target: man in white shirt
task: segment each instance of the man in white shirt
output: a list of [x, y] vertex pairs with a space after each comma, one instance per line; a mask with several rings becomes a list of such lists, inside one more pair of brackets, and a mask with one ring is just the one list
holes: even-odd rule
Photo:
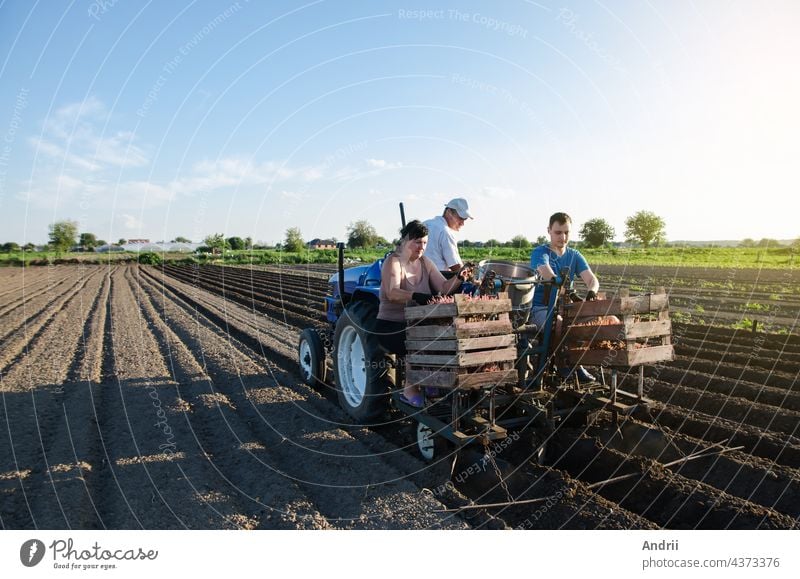
[[462, 263], [454, 234], [461, 229], [467, 219], [472, 219], [467, 201], [462, 198], [454, 198], [446, 204], [443, 214], [424, 222], [428, 229], [428, 243], [424, 255], [433, 262], [438, 269], [443, 272], [450, 271], [456, 272], [462, 267]]

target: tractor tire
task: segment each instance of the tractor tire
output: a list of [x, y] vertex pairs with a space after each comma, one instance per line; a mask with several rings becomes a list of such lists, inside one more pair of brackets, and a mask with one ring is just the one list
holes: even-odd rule
[[392, 368], [391, 360], [388, 355], [380, 346], [375, 331], [377, 311], [377, 304], [364, 300], [349, 304], [337, 322], [333, 341], [335, 354], [333, 360], [337, 394], [340, 406], [359, 424], [371, 424], [379, 420], [388, 410], [389, 394], [392, 383], [389, 373]]
[[327, 376], [325, 349], [318, 332], [312, 328], [306, 328], [301, 332], [298, 345], [298, 357], [300, 372], [304, 383], [310, 386], [317, 386], [325, 384]]

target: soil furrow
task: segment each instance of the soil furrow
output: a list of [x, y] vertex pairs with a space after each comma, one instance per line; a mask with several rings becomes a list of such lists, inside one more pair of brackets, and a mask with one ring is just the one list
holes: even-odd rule
[[[330, 522], [341, 528], [442, 528], [465, 528], [464, 521], [445, 519], [430, 512], [443, 505], [423, 494], [387, 464], [334, 424], [319, 416], [293, 391], [276, 382], [276, 375], [259, 364], [247, 374], [231, 366], [220, 353], [236, 345], [229, 342], [232, 338], [213, 325], [205, 324], [201, 341], [194, 341], [191, 336], [181, 334], [180, 339], [195, 351], [202, 347], [207, 371], [212, 378], [219, 402], [213, 412], [222, 414], [228, 427], [242, 423], [243, 429], [269, 450], [262, 458], [270, 460], [265, 466], [294, 481], [313, 501]], [[219, 343], [217, 347], [209, 349], [215, 340]], [[258, 359], [251, 359], [251, 364], [256, 364]]]
[[[27, 299], [22, 303], [22, 307], [10, 312], [3, 317], [3, 332], [0, 336], [0, 344], [4, 343], [28, 324], [33, 323], [51, 309], [50, 306], [61, 298], [70, 295], [85, 279], [72, 274], [64, 284], [48, 283], [45, 290], [32, 299]], [[57, 293], [56, 288], [60, 289]]]
[[[86, 391], [77, 384], [62, 383], [81, 337], [80, 332], [88, 315], [85, 303], [75, 300], [62, 310], [63, 322], [49, 331], [26, 356], [27, 360], [49, 360], [45, 365], [32, 363], [16, 365], [8, 374], [5, 388], [10, 391], [9, 396], [28, 391], [31, 395], [20, 395], [19, 400], [26, 407], [16, 411], [9, 426], [15, 433], [23, 448], [33, 451], [27, 458], [16, 452], [18, 465], [29, 473], [24, 481], [29, 494], [37, 499], [29, 505], [31, 521], [35, 526], [49, 528], [83, 527], [82, 507], [87, 497], [83, 473], [92, 466], [78, 457], [68, 425], [69, 417], [80, 432], [78, 448], [88, 439], [85, 431], [90, 424]], [[102, 279], [92, 279], [87, 290], [99, 294]], [[94, 309], [97, 305], [96, 298], [91, 305]], [[92, 293], [86, 295], [91, 299]]]
[[676, 353], [685, 356], [695, 356], [715, 360], [721, 359], [727, 353], [739, 356], [743, 355], [747, 358], [763, 360], [771, 364], [777, 358], [783, 363], [788, 363], [792, 365], [800, 365], [800, 353], [782, 352], [761, 346], [757, 342], [748, 346], [729, 343], [722, 343], [706, 341], [681, 336], [680, 341], [676, 343]]
[[790, 390], [797, 388], [797, 375], [784, 374], [778, 371], [780, 362], [776, 361], [776, 370], [768, 370], [750, 369], [749, 367], [730, 364], [723, 365], [715, 362], [679, 357], [670, 363], [671, 367], [738, 380], [743, 380], [772, 387]]
[[[720, 378], [710, 375], [665, 367], [650, 367], [645, 369], [646, 382], [645, 388], [655, 380], [659, 380], [672, 384], [687, 384], [691, 383], [701, 385], [702, 390], [766, 405], [792, 411], [800, 411], [800, 392], [771, 387], [743, 381]], [[629, 391], [636, 388], [637, 378], [628, 374], [620, 383], [620, 387]]]
[[790, 517], [730, 495], [701, 482], [690, 479], [664, 468], [660, 463], [644, 458], [638, 459], [606, 447], [600, 447], [595, 440], [586, 438], [558, 453], [559, 458], [552, 466], [566, 470], [572, 476], [591, 484], [626, 475], [632, 477], [599, 486], [597, 491], [608, 499], [651, 520], [663, 528], [684, 529], [728, 529], [793, 528], [794, 520]]
[[[51, 284], [47, 279], [32, 285], [27, 283], [22, 287], [13, 291], [18, 297], [11, 302], [4, 303], [0, 311], [0, 318], [10, 314], [15, 310], [27, 303], [31, 302], [44, 294], [52, 292], [58, 287], [62, 285], [68, 285], [73, 276], [68, 275]], [[37, 289], [39, 285], [45, 286]]]
[[97, 271], [89, 273], [87, 277], [82, 276], [67, 294], [54, 299], [42, 310], [28, 318], [16, 329], [8, 333], [0, 343], [0, 369], [0, 374], [6, 374], [11, 366], [17, 363], [25, 356], [25, 352], [35, 345], [39, 338], [50, 327], [57, 327], [56, 322], [63, 317], [62, 313], [66, 307], [76, 299], [80, 300], [81, 291], [85, 288], [91, 278], [97, 276]]
[[18, 390], [23, 391], [35, 387], [50, 387], [60, 385], [66, 378], [76, 352], [82, 346], [84, 324], [99, 295], [103, 280], [98, 270], [94, 270], [86, 277], [82, 288], [62, 304], [61, 308], [50, 317], [46, 321], [22, 348], [22, 352], [6, 366], [4, 373], [4, 388], [9, 391]]
[[[139, 300], [146, 317], [158, 336], [163, 355], [167, 356], [185, 408], [183, 425], [194, 438], [193, 443], [207, 469], [214, 472], [216, 503], [225, 497], [229, 520], [245, 524], [250, 528], [330, 528], [329, 524], [292, 481], [265, 467], [270, 462], [268, 447], [249, 433], [238, 416], [222, 416], [227, 400], [205, 370], [210, 357], [232, 354], [229, 349], [220, 354], [219, 346], [201, 330], [199, 320], [167, 301], [163, 293], [139, 277]], [[232, 356], [237, 376], [255, 369], [246, 357], [239, 354]], [[193, 353], [198, 352], [199, 360]]]
[[199, 279], [193, 279], [184, 272], [176, 272], [170, 269], [167, 273], [181, 280], [192, 284], [240, 304], [252, 310], [262, 312], [280, 321], [297, 325], [310, 324], [315, 319], [308, 316], [308, 312], [313, 311], [319, 302], [314, 303], [305, 295], [297, 299], [292, 299], [287, 296], [255, 292], [251, 287], [240, 288], [234, 285], [227, 285], [220, 279], [209, 279], [205, 277]]
[[[182, 413], [177, 386], [171, 378], [157, 342], [142, 315], [133, 292], [130, 265], [118, 269], [111, 301], [112, 343], [116, 382], [106, 383], [103, 397], [108, 473], [114, 478], [128, 508], [121, 510], [122, 501], [105, 501], [101, 513], [104, 523], [115, 528], [206, 528], [220, 525], [221, 516], [214, 506], [219, 496], [206, 496], [206, 488], [194, 488], [193, 479], [202, 478], [196, 471], [202, 462], [192, 458], [193, 446], [178, 447], [178, 414]], [[188, 436], [184, 434], [180, 442], [189, 445]]]
[[[550, 484], [546, 490], [543, 484], [533, 485], [539, 492], [546, 493], [553, 489], [553, 500], [547, 503], [547, 508], [525, 506], [502, 510], [502, 516], [510, 525], [528, 528], [539, 528], [558, 515], [564, 528], [647, 528], [651, 523], [608, 502], [585, 489], [576, 481], [563, 484]], [[465, 504], [464, 497], [450, 486], [443, 484], [448, 479], [442, 470], [422, 464], [409, 453], [415, 452], [415, 442], [409, 437], [398, 436], [397, 429], [401, 425], [410, 432], [413, 427], [404, 424], [407, 420], [391, 426], [381, 427], [375, 430], [388, 431], [383, 435], [377, 435], [373, 429], [358, 427], [348, 427], [348, 434], [362, 442], [372, 453], [378, 453], [398, 470], [421, 487], [432, 489], [438, 498], [447, 502], [451, 507]], [[312, 406], [309, 410], [334, 424], [342, 425], [350, 421], [335, 404], [335, 398], [326, 398], [301, 383], [294, 376], [291, 388], [304, 395], [304, 400]], [[286, 360], [285, 372], [292, 374], [296, 373], [296, 362], [292, 356], [291, 343], [281, 342], [275, 343], [281, 351], [271, 350], [269, 358]], [[404, 452], [399, 452], [397, 445], [387, 441], [385, 435], [404, 444]], [[474, 525], [479, 514], [484, 515], [483, 511], [472, 511], [470, 521]], [[479, 522], [481, 527], [494, 525], [494, 519]], [[264, 423], [260, 413], [252, 418], [255, 423]], [[555, 475], [558, 480], [565, 481], [560, 475]], [[449, 474], [449, 466], [443, 470]]]
[[765, 431], [783, 433], [792, 436], [796, 434], [800, 423], [800, 413], [760, 404], [684, 385], [677, 385], [658, 380], [650, 382], [647, 389], [647, 397], [671, 405], [706, 414], [712, 417], [717, 417], [741, 424], [760, 424]]
[[765, 352], [755, 349], [750, 354], [720, 351], [711, 349], [703, 349], [685, 348], [678, 345], [676, 349], [676, 355], [683, 359], [689, 358], [695, 360], [710, 361], [721, 365], [744, 366], [757, 371], [762, 370], [771, 371], [776, 369], [783, 373], [790, 374], [797, 374], [800, 369], [800, 363], [792, 361], [783, 356], [779, 358], [774, 358]]
[[784, 436], [764, 432], [759, 428], [750, 425], [734, 423], [721, 418], [716, 418], [690, 411], [671, 407], [658, 402], [653, 402], [651, 411], [653, 423], [704, 441], [712, 443], [726, 441], [727, 446], [744, 446], [744, 452], [793, 468], [800, 468], [800, 445], [788, 442]]

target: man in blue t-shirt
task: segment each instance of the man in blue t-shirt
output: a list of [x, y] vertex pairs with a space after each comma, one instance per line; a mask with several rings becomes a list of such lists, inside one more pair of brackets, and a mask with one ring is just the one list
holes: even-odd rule
[[[550, 237], [550, 243], [536, 247], [531, 254], [531, 268], [538, 272], [543, 279], [549, 280], [558, 276], [563, 268], [569, 268], [569, 280], [572, 281], [576, 275], [580, 277], [588, 289], [585, 300], [592, 301], [596, 298], [600, 283], [579, 251], [568, 247], [571, 224], [571, 217], [565, 213], [559, 212], [551, 215], [547, 231]], [[532, 302], [531, 321], [541, 328], [545, 325], [547, 318], [548, 306], [545, 300], [545, 287], [541, 285], [536, 285]], [[580, 366], [575, 369], [580, 382], [593, 382], [595, 378]], [[562, 373], [566, 378], [572, 374], [571, 369], [565, 369]]]

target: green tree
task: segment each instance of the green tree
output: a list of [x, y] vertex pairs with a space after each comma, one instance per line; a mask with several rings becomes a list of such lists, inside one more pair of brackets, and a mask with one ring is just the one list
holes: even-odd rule
[[305, 246], [300, 228], [293, 227], [286, 230], [285, 237], [285, 241], [283, 245], [283, 250], [289, 252], [293, 252], [297, 253], [302, 252], [305, 248]]
[[778, 240], [767, 238], [762, 238], [758, 243], [758, 247], [763, 248], [774, 248], [779, 246]]
[[22, 247], [23, 250], [27, 252], [31, 251], [35, 251], [36, 247], [34, 244], [29, 242]]
[[241, 250], [245, 249], [245, 241], [241, 237], [235, 236], [227, 239], [227, 242], [232, 250]]
[[349, 248], [371, 248], [375, 246], [378, 240], [378, 236], [374, 227], [367, 220], [360, 220], [347, 226], [348, 239], [347, 244]]
[[127, 242], [127, 240], [123, 238], [120, 238], [117, 243], [117, 245], [125, 245]]
[[5, 253], [9, 253], [16, 252], [20, 251], [20, 246], [15, 242], [7, 242], [2, 245], [2, 252]]
[[664, 220], [654, 213], [647, 211], [640, 211], [626, 219], [625, 223], [626, 227], [625, 236], [626, 240], [631, 241], [639, 241], [646, 249], [652, 244], [657, 244], [664, 241], [666, 236]]
[[548, 237], [541, 235], [537, 237], [536, 244], [539, 245], [543, 245], [549, 243]]
[[756, 247], [757, 243], [756, 245], [756, 241], [750, 238], [746, 238], [741, 241], [740, 240], [739, 247], [748, 248]]
[[485, 244], [485, 246], [492, 248], [499, 247], [503, 246], [501, 245], [503, 244], [496, 239], [489, 239]]
[[601, 218], [593, 218], [584, 223], [579, 232], [580, 237], [587, 247], [601, 247], [614, 238], [615, 234], [615, 230], [608, 222]]
[[509, 247], [520, 249], [530, 249], [531, 245], [530, 241], [522, 235], [516, 235], [511, 239], [509, 243]]
[[75, 245], [78, 232], [78, 223], [71, 220], [66, 220], [53, 223], [49, 227], [49, 237], [51, 247], [59, 254], [70, 250]]
[[254, 247], [253, 241], [252, 237], [249, 237], [249, 236], [245, 238], [245, 248], [248, 250], [252, 250]]
[[138, 255], [138, 263], [144, 265], [160, 265], [163, 263], [163, 259], [161, 255], [157, 253], [153, 252], [144, 252]]
[[180, 236], [179, 236], [174, 239], [174, 242], [179, 243], [192, 243], [190, 239]]
[[221, 233], [217, 234], [212, 234], [207, 236], [204, 240], [204, 244], [209, 248], [210, 248], [213, 254], [217, 254], [222, 253], [227, 246], [227, 242], [224, 237], [224, 234]]
[[99, 245], [98, 241], [95, 235], [91, 233], [80, 233], [79, 244], [82, 248], [87, 249], [93, 249]]

